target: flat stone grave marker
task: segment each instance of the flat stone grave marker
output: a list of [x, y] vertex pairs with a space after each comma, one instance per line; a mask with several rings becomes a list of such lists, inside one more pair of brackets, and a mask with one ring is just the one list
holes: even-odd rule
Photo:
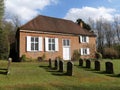
[[113, 67], [113, 63], [111, 62], [106, 62], [105, 65], [106, 69], [106, 73], [111, 74], [115, 73], [114, 72]]
[[63, 72], [64, 68], [64, 62], [61, 60], [59, 60], [59, 71], [62, 72]]
[[86, 68], [91, 68], [91, 62], [88, 58], [86, 61]]
[[95, 69], [96, 71], [100, 71], [100, 63], [97, 59], [94, 63]]
[[83, 59], [79, 59], [79, 66], [83, 66]]
[[68, 63], [67, 61], [67, 74], [68, 76], [72, 76], [73, 74], [73, 64], [70, 60]]

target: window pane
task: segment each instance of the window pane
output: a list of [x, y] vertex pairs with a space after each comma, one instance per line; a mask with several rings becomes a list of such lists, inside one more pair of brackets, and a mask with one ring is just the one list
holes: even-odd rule
[[51, 39], [49, 37], [48, 42], [51, 43]]
[[36, 36], [35, 41], [36, 42], [38, 42], [38, 38]]
[[66, 46], [66, 42], [67, 41], [63, 40], [63, 46]]
[[35, 50], [38, 50], [38, 43], [36, 43], [35, 46]]
[[85, 49], [85, 54], [87, 54], [87, 49]]
[[55, 43], [55, 39], [52, 39], [52, 43]]
[[34, 42], [34, 37], [31, 37], [31, 42]]
[[31, 50], [34, 50], [34, 43], [31, 43]]
[[52, 50], [55, 51], [55, 44], [52, 44]]
[[51, 50], [51, 44], [48, 44], [48, 50]]
[[83, 36], [82, 39], [83, 42], [86, 42], [86, 36]]
[[67, 46], [70, 46], [69, 40], [67, 40]]

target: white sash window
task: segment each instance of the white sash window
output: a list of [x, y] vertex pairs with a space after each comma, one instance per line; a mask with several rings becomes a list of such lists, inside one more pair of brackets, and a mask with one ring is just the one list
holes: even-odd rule
[[27, 51], [42, 51], [42, 37], [37, 37], [27, 36]]
[[90, 49], [88, 48], [81, 48], [80, 51], [81, 55], [90, 55]]
[[45, 40], [45, 51], [59, 51], [59, 49], [58, 38], [50, 38], [46, 37]]
[[89, 37], [87, 36], [79, 36], [79, 41], [82, 43], [89, 43]]

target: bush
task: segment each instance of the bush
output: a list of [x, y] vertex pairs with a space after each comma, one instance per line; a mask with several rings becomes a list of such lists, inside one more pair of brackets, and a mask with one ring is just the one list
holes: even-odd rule
[[104, 51], [104, 56], [107, 58], [112, 58], [110, 59], [117, 58], [118, 58], [119, 54], [118, 54], [117, 50], [116, 50], [113, 48], [105, 48]]
[[98, 52], [97, 51], [95, 55], [97, 59], [102, 59], [102, 54]]
[[79, 60], [80, 59], [80, 55], [79, 50], [74, 50], [72, 57], [73, 60]]
[[21, 57], [21, 61], [26, 61], [27, 59], [25, 54], [24, 53]]

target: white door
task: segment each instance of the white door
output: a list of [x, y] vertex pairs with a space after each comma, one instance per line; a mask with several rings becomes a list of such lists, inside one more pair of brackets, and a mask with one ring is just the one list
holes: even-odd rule
[[71, 58], [70, 53], [70, 41], [71, 40], [65, 39], [63, 41], [63, 60], [70, 60], [70, 56]]
[[63, 47], [63, 59], [66, 60], [70, 60], [70, 47]]

